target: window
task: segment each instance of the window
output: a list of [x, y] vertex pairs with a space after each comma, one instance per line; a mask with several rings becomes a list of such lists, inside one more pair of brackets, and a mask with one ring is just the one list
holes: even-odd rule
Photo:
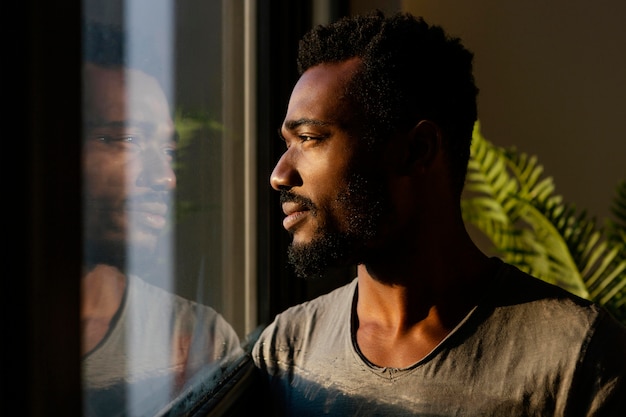
[[[16, 184], [15, 195], [26, 190], [24, 199], [15, 198], [13, 218], [25, 225], [15, 241], [15, 254], [28, 253], [25, 271], [16, 275], [25, 279], [4, 280], [5, 317], [9, 334], [3, 357], [3, 404], [16, 404], [23, 415], [91, 415], [99, 404], [126, 409], [130, 414], [151, 413], [202, 415], [236, 409], [234, 395], [254, 395], [250, 364], [244, 353], [261, 327], [283, 308], [309, 297], [318, 288], [292, 278], [283, 261], [288, 237], [280, 227], [280, 207], [268, 184], [268, 176], [283, 147], [275, 134], [295, 79], [295, 55], [298, 38], [310, 27], [314, 13], [311, 2], [235, 0], [115, 0], [70, 0], [61, 7], [33, 0], [23, 3], [24, 33], [14, 41], [15, 65], [4, 75], [27, 86], [12, 97], [12, 120], [6, 137], [19, 137], [17, 157], [26, 172]], [[162, 309], [166, 303], [185, 310], [187, 302], [174, 302], [170, 294], [205, 305], [223, 317], [239, 340], [239, 348], [216, 367], [202, 361], [180, 381], [174, 376], [141, 379], [156, 362], [166, 365], [171, 353], [193, 350], [183, 336], [173, 349], [170, 330], [174, 310]], [[112, 272], [96, 266], [115, 264], [113, 278], [128, 274], [121, 287], [96, 287], [94, 294], [115, 299], [107, 316], [89, 315], [95, 326], [88, 331], [78, 312], [86, 308], [84, 271]], [[117, 224], [107, 197], [115, 189], [123, 209], [131, 212], [119, 237], [125, 244], [114, 247], [101, 223]], [[95, 43], [99, 35], [119, 37], [122, 62], [131, 69], [120, 70], [103, 55], [112, 52]], [[126, 361], [110, 361], [93, 353], [110, 346], [111, 340], [121, 340]], [[113, 107], [122, 114], [111, 120], [92, 112], [116, 93], [120, 101]], [[136, 385], [109, 384], [103, 372], [130, 372]], [[161, 388], [158, 405], [144, 402], [145, 382]], [[121, 404], [97, 393], [99, 386], [124, 392]], [[195, 321], [181, 323], [206, 324], [209, 310], [191, 310]], [[148, 186], [141, 165], [151, 166], [154, 185]], [[163, 326], [149, 323], [153, 310], [160, 311]], [[156, 250], [146, 257], [138, 241]], [[117, 158], [114, 170], [105, 164], [113, 153]], [[95, 60], [87, 70], [82, 62], [88, 57]], [[131, 192], [152, 187], [160, 192]], [[103, 284], [101, 275], [88, 284]], [[84, 335], [96, 336], [89, 344]]]
[[153, 415], [172, 409], [175, 414], [188, 411], [234, 370], [245, 355], [244, 340], [259, 325], [256, 307], [256, 163], [254, 62], [254, 2], [228, 1], [125, 0], [120, 2], [85, 0], [83, 12], [82, 117], [82, 218], [84, 269], [81, 280], [81, 368], [84, 416]]

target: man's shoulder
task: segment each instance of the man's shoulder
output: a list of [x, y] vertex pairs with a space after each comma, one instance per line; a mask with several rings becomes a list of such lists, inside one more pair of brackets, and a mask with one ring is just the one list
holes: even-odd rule
[[130, 285], [129, 292], [130, 302], [135, 305], [134, 310], [144, 314], [149, 314], [152, 321], [167, 323], [179, 328], [195, 328], [197, 323], [201, 323], [201, 327], [212, 333], [232, 335], [234, 331], [221, 314], [212, 307], [194, 300], [188, 299], [144, 280], [136, 276], [131, 276], [129, 281]]
[[177, 340], [182, 344], [194, 342], [196, 349], [204, 349], [203, 353], [195, 356], [204, 361], [207, 355], [212, 355], [215, 360], [239, 355], [241, 347], [238, 336], [233, 328], [221, 314], [211, 306], [181, 296], [144, 280], [136, 276], [131, 276], [129, 289], [135, 315], [139, 314], [144, 327], [152, 333], [161, 333], [168, 332], [166, 339]]
[[277, 314], [273, 321], [264, 329], [256, 343], [253, 354], [257, 356], [265, 349], [275, 350], [274, 348], [296, 350], [315, 340], [325, 340], [329, 334], [342, 334], [350, 330], [350, 314], [357, 283], [356, 277], [353, 281], [316, 298], [290, 307], [281, 313]]
[[290, 307], [277, 315], [274, 321], [277, 323], [285, 324], [313, 320], [317, 321], [328, 315], [333, 315], [335, 318], [340, 311], [345, 311], [349, 313], [354, 294], [356, 290], [357, 279], [354, 280], [327, 293], [302, 303]]
[[494, 284], [485, 300], [484, 306], [491, 308], [495, 312], [506, 315], [509, 322], [522, 321], [528, 326], [532, 323], [539, 327], [551, 328], [555, 331], [566, 330], [571, 333], [574, 328], [579, 328], [579, 332], [592, 332], [603, 321], [614, 322], [619, 330], [623, 326], [614, 319], [605, 308], [593, 301], [575, 294], [558, 285], [547, 282], [521, 270], [513, 265], [502, 263], [496, 277]]
[[536, 302], [562, 302], [566, 305], [571, 305], [573, 309], [593, 309], [597, 307], [592, 301], [574, 293], [562, 286], [548, 282], [521, 270], [516, 266], [503, 262], [500, 266], [495, 278], [492, 290], [494, 295], [492, 301], [503, 303], [522, 304]]
[[194, 300], [189, 299], [168, 290], [160, 286], [154, 284], [137, 276], [131, 275], [129, 278], [130, 290], [133, 295], [153, 304], [155, 307], [166, 308], [174, 307], [180, 309], [197, 308], [206, 312], [217, 313], [212, 307]]

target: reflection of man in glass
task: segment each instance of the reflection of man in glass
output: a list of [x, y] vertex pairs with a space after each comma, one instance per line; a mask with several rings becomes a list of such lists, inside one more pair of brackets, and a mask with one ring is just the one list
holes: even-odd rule
[[152, 415], [172, 401], [199, 371], [216, 372], [241, 353], [239, 341], [234, 331], [217, 312], [210, 308], [179, 297], [136, 277], [144, 264], [156, 262], [155, 251], [161, 235], [167, 224], [176, 182], [173, 161], [177, 143], [174, 126], [166, 97], [156, 78], [139, 69], [131, 68], [124, 63], [121, 35], [109, 29], [91, 28], [85, 35], [85, 62], [83, 68], [84, 143], [83, 148], [84, 186], [85, 264], [82, 283], [83, 379], [86, 415]]

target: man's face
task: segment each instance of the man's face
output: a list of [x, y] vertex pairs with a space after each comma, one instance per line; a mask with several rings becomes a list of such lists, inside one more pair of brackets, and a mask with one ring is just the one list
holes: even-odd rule
[[143, 256], [153, 253], [165, 225], [176, 180], [172, 165], [175, 148], [174, 129], [166, 98], [158, 83], [153, 77], [136, 70], [116, 68], [103, 68], [88, 64], [84, 71], [84, 102], [85, 120], [83, 158], [85, 201], [85, 230], [89, 256], [103, 262], [124, 259], [131, 250], [134, 255]]
[[290, 260], [299, 275], [307, 277], [320, 274], [327, 268], [361, 261], [363, 250], [377, 233], [380, 220], [386, 209], [383, 204], [387, 190], [381, 179], [375, 159], [365, 149], [364, 140], [358, 136], [359, 121], [344, 93], [345, 87], [359, 62], [352, 60], [338, 64], [322, 65], [311, 68], [303, 74], [292, 92], [286, 116], [281, 129], [287, 148], [274, 169], [270, 181], [273, 188], [280, 191], [283, 211], [286, 215], [282, 225], [293, 235], [293, 241], [289, 249]]

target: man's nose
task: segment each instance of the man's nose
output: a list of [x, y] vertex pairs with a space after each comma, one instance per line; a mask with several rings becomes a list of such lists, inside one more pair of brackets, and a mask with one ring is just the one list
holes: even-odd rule
[[295, 167], [294, 158], [293, 154], [287, 150], [281, 157], [277, 163], [270, 177], [270, 183], [273, 189], [278, 191], [291, 189], [292, 187], [301, 186], [302, 184], [302, 179], [298, 171]]
[[144, 151], [143, 160], [143, 169], [138, 181], [140, 185], [163, 191], [170, 191], [176, 188], [176, 176], [170, 156], [165, 152], [153, 149]]

